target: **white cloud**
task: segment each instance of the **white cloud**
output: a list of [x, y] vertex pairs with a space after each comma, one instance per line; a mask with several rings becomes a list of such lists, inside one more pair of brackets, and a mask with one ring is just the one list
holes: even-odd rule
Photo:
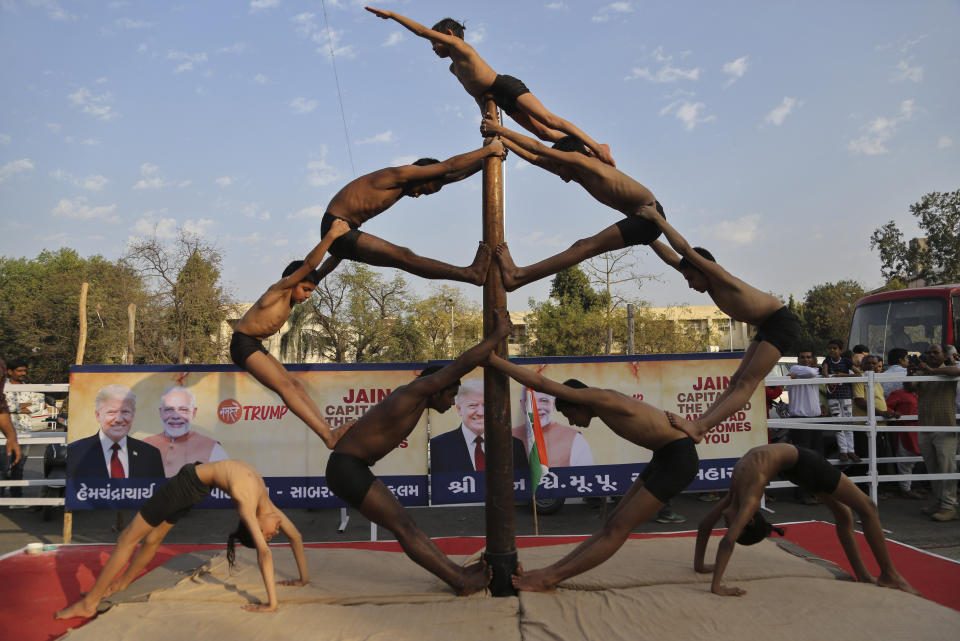
[[631, 2], [627, 1], [621, 1], [612, 3], [600, 8], [596, 14], [591, 18], [594, 23], [603, 23], [607, 22], [612, 18], [614, 14], [621, 14], [632, 13], [634, 10]]
[[891, 117], [880, 116], [876, 118], [862, 128], [864, 132], [860, 137], [848, 143], [847, 148], [852, 154], [877, 155], [884, 154], [890, 152], [886, 145], [896, 132], [901, 123], [911, 119], [916, 110], [914, 99], [909, 99], [901, 103], [899, 115]]
[[269, 210], [260, 211], [260, 203], [249, 203], [243, 207], [242, 211], [246, 217], [265, 221], [270, 220], [271, 214]]
[[760, 216], [756, 214], [750, 214], [735, 220], [727, 221], [722, 221], [706, 228], [701, 228], [705, 233], [719, 239], [736, 244], [746, 244], [754, 242], [758, 234]]
[[186, 233], [193, 235], [201, 236], [214, 225], [214, 221], [210, 219], [201, 219], [203, 218], [195, 220], [188, 220], [183, 223], [182, 228]]
[[744, 56], [730, 62], [725, 63], [722, 68], [723, 72], [731, 76], [728, 80], [725, 86], [729, 86], [744, 76], [749, 67], [748, 56]]
[[67, 10], [63, 8], [57, 0], [28, 0], [29, 5], [41, 8], [45, 10], [49, 18], [60, 21], [72, 21], [77, 19], [77, 16], [68, 12]]
[[389, 166], [393, 167], [397, 167], [411, 164], [417, 160], [419, 156], [409, 155], [403, 155], [392, 159]]
[[112, 95], [109, 91], [99, 95], [95, 95], [85, 87], [81, 87], [75, 92], [67, 96], [73, 104], [81, 108], [82, 112], [90, 115], [101, 120], [108, 121], [118, 116], [117, 112], [113, 112], [110, 103], [114, 102]]
[[915, 83], [920, 83], [923, 79], [923, 67], [918, 65], [912, 67], [910, 63], [911, 58], [900, 60], [893, 75], [891, 77], [891, 81], [896, 82], [907, 81], [911, 81]]
[[78, 178], [63, 170], [58, 169], [51, 172], [51, 176], [58, 180], [89, 191], [100, 191], [104, 186], [110, 182], [106, 177], [98, 174], [92, 174], [82, 178]]
[[114, 22], [117, 27], [124, 29], [132, 30], [149, 28], [153, 26], [153, 23], [142, 20], [136, 20], [126, 17], [122, 17], [115, 20]]
[[466, 34], [465, 41], [473, 46], [481, 44], [486, 39], [487, 33], [485, 25], [482, 24], [476, 27], [472, 27]]
[[101, 219], [108, 222], [119, 222], [120, 218], [113, 215], [116, 209], [116, 204], [104, 206], [91, 206], [87, 204], [87, 198], [84, 196], [78, 196], [72, 199], [61, 199], [51, 212], [54, 216], [61, 216], [73, 219], [84, 220]]
[[404, 39], [403, 33], [399, 31], [395, 31], [390, 33], [387, 39], [381, 46], [384, 47], [390, 47], [396, 45]]
[[252, 81], [257, 84], [264, 85], [268, 83], [268, 77], [263, 74], [259, 73], [252, 77]]
[[56, 134], [60, 132], [63, 126], [59, 123], [54, 123], [46, 123], [46, 127], [51, 133]]
[[314, 13], [304, 12], [294, 16], [291, 20], [296, 24], [295, 29], [298, 34], [307, 38], [317, 45], [316, 52], [329, 59], [332, 55], [338, 58], [354, 58], [356, 54], [352, 45], [341, 45], [343, 32], [326, 28], [320, 28], [314, 20]]
[[177, 222], [174, 218], [157, 216], [158, 212], [150, 211], [145, 214], [142, 218], [138, 219], [130, 230], [142, 237], [155, 237], [159, 239], [171, 239], [177, 237]]
[[788, 115], [793, 111], [794, 107], [798, 107], [802, 104], [796, 98], [790, 97], [784, 97], [780, 104], [770, 111], [765, 118], [765, 122], [777, 126], [782, 125]]
[[705, 104], [701, 102], [693, 103], [685, 99], [681, 99], [673, 102], [661, 109], [660, 114], [661, 116], [673, 113], [677, 119], [683, 123], [684, 128], [688, 131], [693, 131], [697, 125], [715, 120], [716, 116], [712, 115], [706, 116], [701, 115], [705, 108]]
[[80, 144], [91, 146], [96, 146], [100, 145], [100, 140], [95, 138], [90, 137], [80, 141]]
[[12, 140], [11, 136], [7, 134], [0, 134], [0, 145], [6, 145], [11, 144]]
[[566, 9], [566, 4], [563, 2], [548, 2], [545, 6], [546, 9], [551, 10], [562, 10]]
[[308, 162], [307, 167], [308, 172], [307, 179], [308, 183], [312, 186], [323, 186], [331, 183], [339, 179], [341, 175], [338, 169], [327, 164], [326, 159], [328, 149], [326, 145], [322, 145], [320, 149], [320, 158], [316, 160], [312, 160]]
[[192, 54], [187, 52], [175, 50], [169, 50], [167, 56], [168, 60], [183, 61], [175, 68], [174, 73], [180, 73], [193, 70], [195, 65], [207, 62], [208, 58], [206, 51]]
[[[662, 65], [657, 71], [651, 71], [649, 67], [635, 67], [631, 70], [631, 74], [625, 77], [625, 80], [643, 79], [656, 83], [671, 83], [683, 80], [697, 81], [701, 72], [700, 68], [685, 69], [671, 65], [674, 56], [665, 54], [662, 47], [657, 47], [649, 56]], [[680, 56], [685, 57], [686, 53]]]
[[313, 112], [318, 107], [319, 103], [317, 100], [309, 100], [303, 97], [298, 97], [290, 101], [289, 106], [293, 109], [294, 113], [299, 115]]
[[232, 45], [226, 47], [222, 47], [216, 50], [215, 53], [220, 54], [229, 54], [238, 55], [243, 53], [246, 48], [246, 44], [242, 42], [239, 42]]
[[215, 183], [221, 187], [228, 187], [232, 185], [235, 179], [229, 176], [223, 176], [215, 179]]
[[953, 139], [947, 136], [943, 136], [938, 139], [937, 146], [938, 149], [947, 149], [953, 146]]
[[319, 205], [315, 205], [300, 210], [289, 215], [287, 217], [293, 219], [312, 218], [322, 218], [326, 211], [325, 207]]
[[265, 10], [277, 7], [279, 4], [279, 0], [252, 0], [249, 4], [249, 13], [255, 13], [259, 11]]
[[31, 160], [25, 158], [20, 160], [9, 161], [0, 168], [0, 183], [4, 182], [9, 178], [17, 174], [27, 171], [33, 170], [35, 166]]
[[391, 130], [388, 130], [369, 137], [365, 139], [358, 141], [358, 144], [383, 143], [393, 142], [395, 140]]
[[[160, 173], [159, 167], [148, 162], [144, 162], [140, 168], [140, 172], [142, 177], [133, 187], [133, 189], [158, 189], [169, 186], [173, 183], [164, 180]], [[185, 184], [181, 182], [180, 186], [185, 186], [190, 183], [188, 180]]]

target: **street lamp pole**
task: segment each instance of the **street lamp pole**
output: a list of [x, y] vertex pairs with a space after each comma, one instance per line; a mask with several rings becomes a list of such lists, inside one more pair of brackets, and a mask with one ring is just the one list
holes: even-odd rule
[[451, 325], [450, 338], [450, 358], [453, 359], [455, 358], [454, 329], [454, 302], [452, 298], [447, 298], [446, 301], [449, 308], [450, 314]]

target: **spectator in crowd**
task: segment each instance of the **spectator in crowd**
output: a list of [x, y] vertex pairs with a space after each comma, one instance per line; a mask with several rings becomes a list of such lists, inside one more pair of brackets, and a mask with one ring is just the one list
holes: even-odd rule
[[[430, 439], [431, 465], [431, 472], [468, 472], [485, 470], [484, 419], [484, 383], [482, 378], [474, 378], [462, 381], [455, 397], [455, 408], [462, 420], [459, 428]], [[513, 437], [513, 469], [530, 469], [523, 443], [520, 439]]]
[[[904, 376], [907, 375], [908, 353], [906, 349], [897, 347], [889, 350], [887, 359], [889, 365], [884, 373]], [[889, 397], [892, 392], [903, 387], [903, 381], [894, 381], [881, 383], [885, 396]]]
[[[899, 414], [887, 408], [884, 394], [880, 383], [874, 382], [872, 392], [874, 407], [874, 416], [878, 418], [878, 425], [886, 424], [879, 418], [894, 419], [899, 418]], [[853, 416], [858, 417], [868, 417], [868, 399], [867, 382], [859, 382], [852, 385], [853, 395]], [[894, 448], [888, 433], [878, 433], [877, 437], [876, 450], [877, 456], [888, 457], [893, 456]], [[868, 354], [862, 357], [860, 366], [864, 375], [870, 372], [876, 373], [877, 359], [873, 354]], [[866, 448], [866, 433], [861, 432], [855, 435], [862, 437], [861, 448]], [[881, 498], [889, 498], [889, 493], [885, 491], [881, 493]]]
[[[831, 340], [828, 344], [828, 356], [824, 360], [822, 366], [822, 375], [827, 378], [857, 376], [852, 360], [842, 354], [842, 343], [838, 340]], [[852, 390], [850, 384], [827, 384], [827, 392], [828, 404], [831, 416], [836, 417], [852, 417]], [[839, 452], [838, 458], [842, 462], [852, 461], [857, 463], [862, 459], [855, 453], [853, 433], [851, 430], [836, 431], [836, 439]]]
[[[19, 445], [16, 431], [13, 425], [4, 390], [6, 379], [0, 374], [0, 431], [6, 439], [5, 447], [0, 450], [0, 478], [6, 481], [9, 465], [18, 465], [23, 457]], [[0, 372], [6, 371], [6, 364], [0, 357]]]
[[[789, 414], [791, 418], [810, 418], [828, 415], [827, 408], [821, 404], [818, 385], [795, 385], [789, 386]], [[798, 363], [790, 367], [789, 376], [793, 379], [806, 379], [818, 377], [820, 373], [816, 366], [816, 361], [810, 348], [805, 346], [799, 349], [797, 353]], [[821, 456], [825, 456], [822, 430], [795, 429], [790, 431], [790, 441], [797, 446], [813, 450]], [[820, 502], [815, 495], [798, 485], [795, 494], [798, 500], [805, 505], [814, 505]]]
[[[956, 380], [946, 380], [942, 382], [918, 382], [918, 426], [956, 426], [956, 405], [957, 385]], [[955, 473], [958, 438], [957, 431], [949, 432], [920, 432], [918, 438], [919, 445], [928, 473]], [[922, 511], [934, 520], [942, 522], [957, 520], [957, 480], [931, 480], [932, 494], [936, 502]], [[960, 376], [960, 366], [945, 366], [945, 355], [942, 345], [930, 344], [923, 358], [918, 361], [911, 372], [918, 375]]]
[[852, 354], [851, 359], [854, 366], [862, 371], [861, 363], [863, 358], [869, 353], [869, 349], [866, 345], [858, 344], [852, 348]]
[[[903, 416], [910, 415], [917, 416], [918, 406], [917, 384], [912, 382], [904, 382], [900, 388], [894, 390], [888, 395], [886, 400], [888, 408]], [[919, 455], [920, 451], [917, 432], [913, 431], [894, 433], [894, 444], [896, 456], [900, 458]], [[917, 499], [923, 499], [922, 495], [913, 488], [911, 480], [900, 480], [899, 485], [899, 494], [902, 498]], [[915, 463], [911, 462], [898, 462], [896, 466], [897, 474], [905, 475], [912, 473]], [[898, 425], [911, 426], [917, 426], [917, 420], [898, 421]]]
[[100, 429], [94, 435], [74, 441], [68, 445], [67, 477], [112, 478], [164, 478], [163, 462], [159, 451], [153, 446], [128, 436], [135, 420], [136, 408], [136, 395], [128, 388], [122, 385], [112, 384], [101, 389], [96, 396], [94, 410]]
[[[563, 423], [554, 420], [555, 398], [551, 395], [540, 392], [534, 392], [536, 401], [538, 414], [547, 452], [547, 457], [550, 467], [583, 466], [591, 466], [595, 464], [589, 444], [579, 431]], [[526, 437], [526, 422], [513, 428], [513, 435], [525, 445]], [[522, 411], [526, 415], [528, 394], [522, 393], [520, 403]]]
[[[23, 359], [17, 358], [9, 361], [2, 372], [6, 377], [5, 398], [11, 421], [16, 432], [27, 434], [34, 430], [42, 429], [46, 424], [46, 406], [43, 393], [18, 391], [18, 387], [26, 383], [28, 371], [27, 361]], [[22, 455], [17, 462], [12, 464], [4, 456], [3, 475], [6, 480], [22, 480], [26, 457]], [[19, 498], [23, 496], [23, 487], [10, 487], [10, 497]], [[15, 506], [21, 508], [27, 506]]]
[[171, 386], [161, 396], [159, 415], [164, 432], [147, 437], [144, 442], [156, 447], [160, 452], [163, 459], [165, 475], [168, 479], [175, 476], [183, 465], [190, 463], [203, 463], [227, 460], [229, 457], [219, 442], [192, 429], [192, 423], [197, 413], [196, 397], [192, 391], [182, 386]]

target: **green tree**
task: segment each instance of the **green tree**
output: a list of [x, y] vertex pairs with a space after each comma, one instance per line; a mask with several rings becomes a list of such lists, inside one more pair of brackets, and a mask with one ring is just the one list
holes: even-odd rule
[[[688, 353], [703, 352], [707, 350], [710, 343], [710, 331], [705, 332], [691, 324], [676, 320], [676, 315], [669, 315], [665, 312], [654, 312], [647, 303], [642, 303], [636, 308], [634, 317], [635, 331], [635, 349], [638, 354]], [[625, 327], [625, 322], [617, 324]], [[624, 341], [626, 335], [624, 330]]]
[[873, 232], [870, 238], [871, 248], [878, 250], [881, 260], [881, 273], [887, 281], [898, 279], [908, 281], [918, 277], [929, 285], [960, 282], [960, 235], [957, 231], [960, 227], [960, 190], [948, 193], [932, 192], [924, 195], [920, 202], [911, 205], [910, 209], [925, 237], [924, 242], [905, 242], [903, 234], [894, 221], [890, 221]]
[[811, 343], [811, 347], [820, 354], [825, 353], [827, 342], [832, 339], [844, 340], [848, 333], [855, 302], [865, 294], [861, 285], [855, 281], [843, 280], [836, 283], [828, 283], [816, 286], [807, 291], [802, 308], [802, 337]]
[[527, 318], [528, 331], [521, 344], [523, 353], [532, 356], [563, 355], [597, 355], [605, 352], [607, 320], [605, 298], [593, 290], [585, 273], [576, 265], [560, 272], [553, 278], [550, 297], [557, 302], [549, 300], [540, 303], [530, 299], [531, 312]]
[[84, 363], [118, 364], [125, 362], [127, 349], [127, 305], [131, 303], [143, 306], [149, 298], [142, 281], [128, 266], [108, 261], [99, 256], [82, 258], [72, 249], [64, 248], [56, 251], [44, 251], [35, 259], [1, 257], [0, 262], [0, 343], [6, 358], [24, 357], [30, 362], [31, 380], [42, 382], [64, 382], [68, 380], [69, 366], [74, 363], [79, 339], [79, 298], [82, 282], [89, 283], [87, 304], [88, 326]]

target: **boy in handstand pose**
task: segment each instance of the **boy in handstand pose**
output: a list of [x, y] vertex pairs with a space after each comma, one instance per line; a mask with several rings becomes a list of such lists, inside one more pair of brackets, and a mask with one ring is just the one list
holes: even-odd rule
[[294, 305], [308, 300], [320, 281], [316, 269], [327, 250], [350, 229], [348, 223], [342, 220], [335, 220], [324, 233], [320, 243], [308, 254], [305, 261], [292, 261], [283, 272], [281, 280], [273, 284], [248, 310], [236, 325], [230, 344], [230, 359], [239, 367], [249, 372], [261, 383], [281, 396], [285, 404], [321, 438], [326, 446], [331, 449], [346, 430], [346, 426], [334, 432], [315, 403], [307, 393], [299, 379], [285, 369], [281, 363], [263, 346], [263, 340], [279, 331], [287, 320]]
[[[751, 545], [763, 539], [774, 529], [783, 536], [783, 531], [770, 525], [759, 510], [764, 488], [777, 474], [813, 494], [831, 509], [835, 517], [837, 536], [858, 581], [875, 583], [881, 586], [899, 589], [917, 595], [921, 594], [898, 573], [891, 560], [876, 505], [848, 478], [815, 451], [789, 444], [778, 443], [754, 447], [737, 462], [734, 469], [729, 492], [704, 518], [699, 525], [694, 560], [694, 570], [700, 573], [713, 573], [711, 592], [725, 596], [742, 596], [746, 590], [722, 584], [722, 577], [736, 543]], [[881, 570], [880, 576], [875, 580], [863, 563], [854, 533], [851, 509], [858, 514], [867, 541]], [[715, 564], [704, 564], [704, 557], [712, 529], [722, 515], [728, 530], [719, 543]]]
[[594, 155], [606, 164], [614, 165], [608, 145], [597, 143], [572, 123], [550, 112], [537, 97], [532, 94], [522, 81], [511, 76], [497, 74], [464, 39], [464, 26], [449, 17], [428, 28], [398, 13], [366, 7], [373, 14], [384, 19], [393, 19], [415, 34], [430, 41], [436, 56], [451, 59], [450, 71], [484, 110], [483, 96], [491, 93], [496, 104], [519, 124], [542, 140], [554, 142], [569, 134], [584, 141]]
[[417, 197], [436, 193], [445, 185], [468, 177], [481, 169], [483, 159], [492, 156], [505, 156], [505, 149], [499, 141], [490, 141], [478, 150], [455, 156], [441, 162], [431, 158], [422, 158], [410, 165], [385, 168], [360, 177], [347, 184], [332, 198], [321, 221], [321, 232], [324, 236], [337, 219], [347, 222], [350, 230], [331, 245], [329, 251], [331, 257], [319, 268], [319, 278], [323, 278], [333, 270], [343, 258], [377, 266], [398, 268], [424, 278], [453, 280], [480, 285], [484, 283], [492, 256], [490, 248], [481, 242], [472, 265], [459, 267], [417, 255], [407, 248], [394, 245], [378, 237], [359, 231], [361, 225], [391, 207], [404, 196]]
[[361, 512], [363, 516], [394, 533], [404, 551], [412, 560], [444, 581], [459, 595], [466, 595], [484, 589], [491, 580], [491, 570], [481, 562], [465, 568], [453, 563], [425, 534], [386, 486], [371, 472], [370, 467], [397, 447], [415, 428], [425, 410], [429, 408], [442, 413], [453, 406], [461, 376], [470, 372], [510, 333], [512, 327], [505, 309], [497, 309], [494, 329], [482, 342], [466, 351], [446, 367], [432, 366], [424, 369], [415, 380], [394, 390], [391, 394], [360, 417], [330, 455], [325, 473], [328, 486], [336, 495]]
[[505, 288], [511, 291], [605, 252], [640, 244], [650, 244], [661, 234], [657, 226], [641, 214], [646, 211], [663, 213], [663, 209], [650, 190], [614, 167], [603, 163], [588, 154], [582, 142], [573, 136], [565, 137], [551, 147], [502, 126], [493, 119], [485, 118], [481, 123], [481, 133], [485, 136], [500, 136], [505, 146], [525, 160], [557, 175], [565, 182], [575, 181], [598, 201], [624, 214], [626, 218], [589, 238], [578, 240], [567, 250], [527, 267], [517, 267], [511, 257], [506, 243], [501, 243], [496, 249]]
[[[299, 580], [284, 580], [281, 585], [302, 586], [310, 581], [301, 535], [295, 526], [270, 500], [263, 479], [251, 465], [239, 460], [226, 460], [213, 463], [187, 464], [146, 501], [132, 521], [120, 534], [117, 544], [91, 590], [81, 600], [58, 612], [55, 618], [94, 617], [101, 599], [126, 588], [151, 561], [163, 539], [176, 523], [209, 494], [213, 486], [231, 495], [241, 519], [237, 528], [228, 538], [227, 557], [230, 567], [234, 566], [236, 542], [257, 550], [257, 557], [267, 594], [267, 603], [242, 605], [245, 610], [253, 612], [272, 612], [278, 608], [271, 551], [267, 543], [281, 530], [288, 537], [300, 574]], [[115, 582], [140, 541], [144, 540], [126, 571]]]
[[757, 333], [724, 391], [698, 419], [691, 420], [667, 411], [671, 424], [689, 434], [698, 444], [710, 428], [720, 423], [745, 406], [757, 386], [761, 383], [781, 357], [799, 337], [799, 321], [780, 300], [751, 286], [728, 272], [716, 263], [711, 253], [701, 247], [693, 247], [657, 212], [645, 208], [641, 215], [656, 223], [663, 232], [670, 246], [658, 240], [651, 244], [651, 248], [665, 263], [678, 270], [688, 282], [689, 287], [699, 292], [707, 292], [720, 310], [735, 320], [757, 326]]
[[592, 418], [597, 417], [619, 436], [632, 443], [653, 450], [653, 456], [638, 479], [631, 486], [601, 529], [560, 560], [545, 568], [529, 571], [520, 570], [511, 579], [517, 590], [550, 591], [561, 581], [597, 566], [612, 556], [622, 545], [636, 527], [656, 515], [667, 502], [686, 487], [695, 477], [699, 468], [699, 460], [692, 439], [670, 425], [663, 412], [647, 404], [616, 391], [589, 387], [574, 378], [561, 384], [526, 368], [514, 364], [491, 353], [488, 363], [523, 385], [556, 398], [555, 408], [564, 415], [572, 426], [588, 427]]

